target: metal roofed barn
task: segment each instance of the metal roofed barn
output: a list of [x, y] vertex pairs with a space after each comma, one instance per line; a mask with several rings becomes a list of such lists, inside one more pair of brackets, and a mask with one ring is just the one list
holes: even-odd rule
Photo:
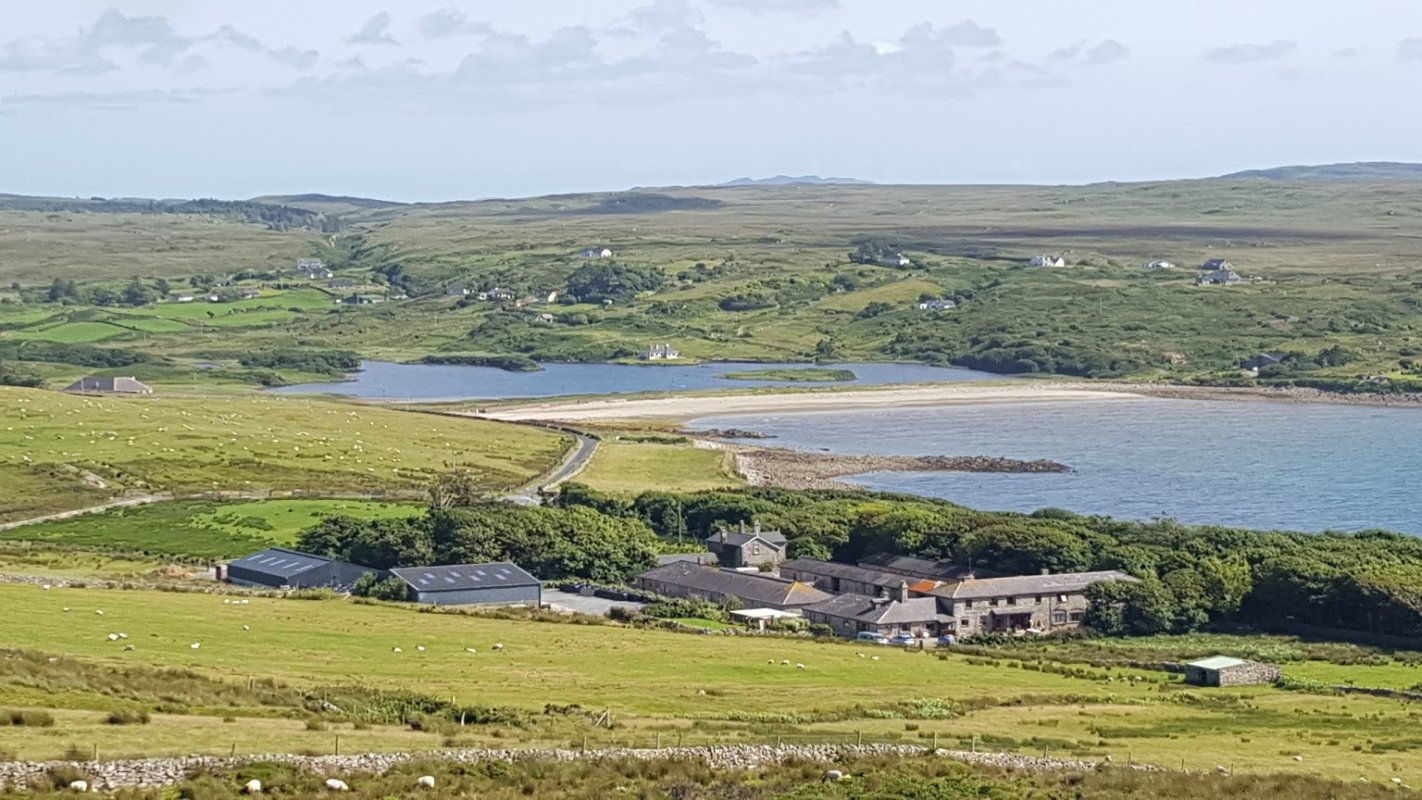
[[373, 569], [317, 555], [277, 547], [273, 547], [246, 556], [226, 564], [225, 576], [228, 581], [235, 584], [253, 586], [305, 588], [329, 588], [346, 591], [364, 574], [380, 572]]
[[411, 601], [437, 605], [541, 605], [541, 581], [512, 563], [494, 563], [398, 568], [389, 571], [409, 586]]

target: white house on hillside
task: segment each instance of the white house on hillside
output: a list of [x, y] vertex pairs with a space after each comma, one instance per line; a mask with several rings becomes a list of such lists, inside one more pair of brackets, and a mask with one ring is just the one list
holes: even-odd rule
[[1030, 265], [1034, 267], [1065, 267], [1066, 265], [1064, 258], [1054, 255], [1040, 255], [1032, 257]]
[[642, 360], [672, 360], [681, 358], [679, 352], [666, 343], [652, 345], [640, 355]]

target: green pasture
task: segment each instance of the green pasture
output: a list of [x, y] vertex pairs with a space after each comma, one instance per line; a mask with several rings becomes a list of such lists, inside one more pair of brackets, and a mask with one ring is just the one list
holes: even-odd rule
[[0, 515], [11, 518], [73, 507], [68, 500], [80, 486], [84, 495], [135, 492], [259, 492], [300, 490], [317, 496], [421, 489], [454, 458], [493, 491], [521, 485], [558, 462], [567, 446], [567, 437], [533, 428], [314, 399], [273, 396], [86, 396], [0, 386], [0, 419], [5, 425], [0, 441], [0, 479], [22, 487], [23, 494], [6, 492]]
[[695, 448], [690, 443], [672, 444], [620, 441], [610, 437], [600, 442], [590, 463], [574, 479], [599, 491], [634, 494], [653, 488], [666, 491], [683, 492], [744, 485], [744, 479], [735, 472], [732, 455], [726, 451]]
[[299, 533], [329, 515], [343, 515], [363, 519], [377, 519], [415, 515], [423, 508], [419, 504], [348, 500], [293, 499], [239, 502], [176, 501], [150, 504], [61, 520], [23, 526], [0, 532], [1, 540], [196, 559], [232, 558], [272, 545], [293, 545]]
[[[1412, 732], [1418, 713], [1405, 703], [1377, 698], [1322, 696], [1263, 687], [1208, 689], [1183, 687], [1176, 678], [1156, 671], [1082, 668], [1060, 675], [1014, 659], [948, 656], [852, 643], [709, 635], [440, 613], [338, 600], [253, 598], [245, 605], [205, 593], [0, 586], [0, 637], [8, 646], [77, 659], [45, 678], [23, 678], [10, 667], [0, 668], [0, 707], [58, 709], [54, 728], [12, 728], [5, 745], [27, 754], [48, 754], [95, 735], [112, 756], [257, 749], [263, 733], [273, 737], [294, 729], [286, 713], [241, 698], [249, 679], [285, 685], [411, 689], [468, 704], [539, 710], [550, 704], [613, 710], [617, 731], [585, 730], [591, 742], [687, 738], [691, 741], [845, 740], [898, 741], [944, 746], [1101, 757], [1209, 771], [1221, 763], [1237, 771], [1313, 774], [1355, 780], [1422, 779], [1422, 746]], [[153, 737], [102, 735], [93, 713], [161, 702], [132, 669], [181, 668], [195, 674], [166, 693], [186, 700], [157, 717]], [[537, 726], [498, 733], [505, 745], [578, 737], [570, 728]], [[399, 733], [385, 743], [355, 737], [375, 749], [407, 748], [435, 741]], [[469, 739], [490, 741], [488, 728], [467, 731]], [[230, 716], [239, 722], [203, 721], [208, 716]], [[118, 630], [129, 638], [108, 640]]]

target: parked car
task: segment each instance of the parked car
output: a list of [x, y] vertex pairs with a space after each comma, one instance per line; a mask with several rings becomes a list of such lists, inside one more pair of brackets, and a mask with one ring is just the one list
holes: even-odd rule
[[913, 646], [918, 643], [918, 639], [914, 635], [904, 633], [893, 636], [889, 643], [896, 646]]
[[868, 631], [858, 633], [856, 640], [861, 642], [865, 642], [882, 645], [886, 645], [890, 644], [890, 639], [882, 634]]
[[937, 637], [937, 645], [940, 647], [953, 647], [956, 643], [956, 637], [951, 634], [945, 634]]

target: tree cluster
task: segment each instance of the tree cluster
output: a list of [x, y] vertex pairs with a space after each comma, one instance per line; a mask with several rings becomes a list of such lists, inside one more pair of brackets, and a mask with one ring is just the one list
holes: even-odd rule
[[665, 283], [666, 275], [660, 268], [653, 266], [635, 266], [612, 263], [590, 263], [577, 268], [567, 279], [566, 294], [570, 301], [586, 303], [601, 303], [607, 300], [626, 301], [645, 291], [654, 291]]

